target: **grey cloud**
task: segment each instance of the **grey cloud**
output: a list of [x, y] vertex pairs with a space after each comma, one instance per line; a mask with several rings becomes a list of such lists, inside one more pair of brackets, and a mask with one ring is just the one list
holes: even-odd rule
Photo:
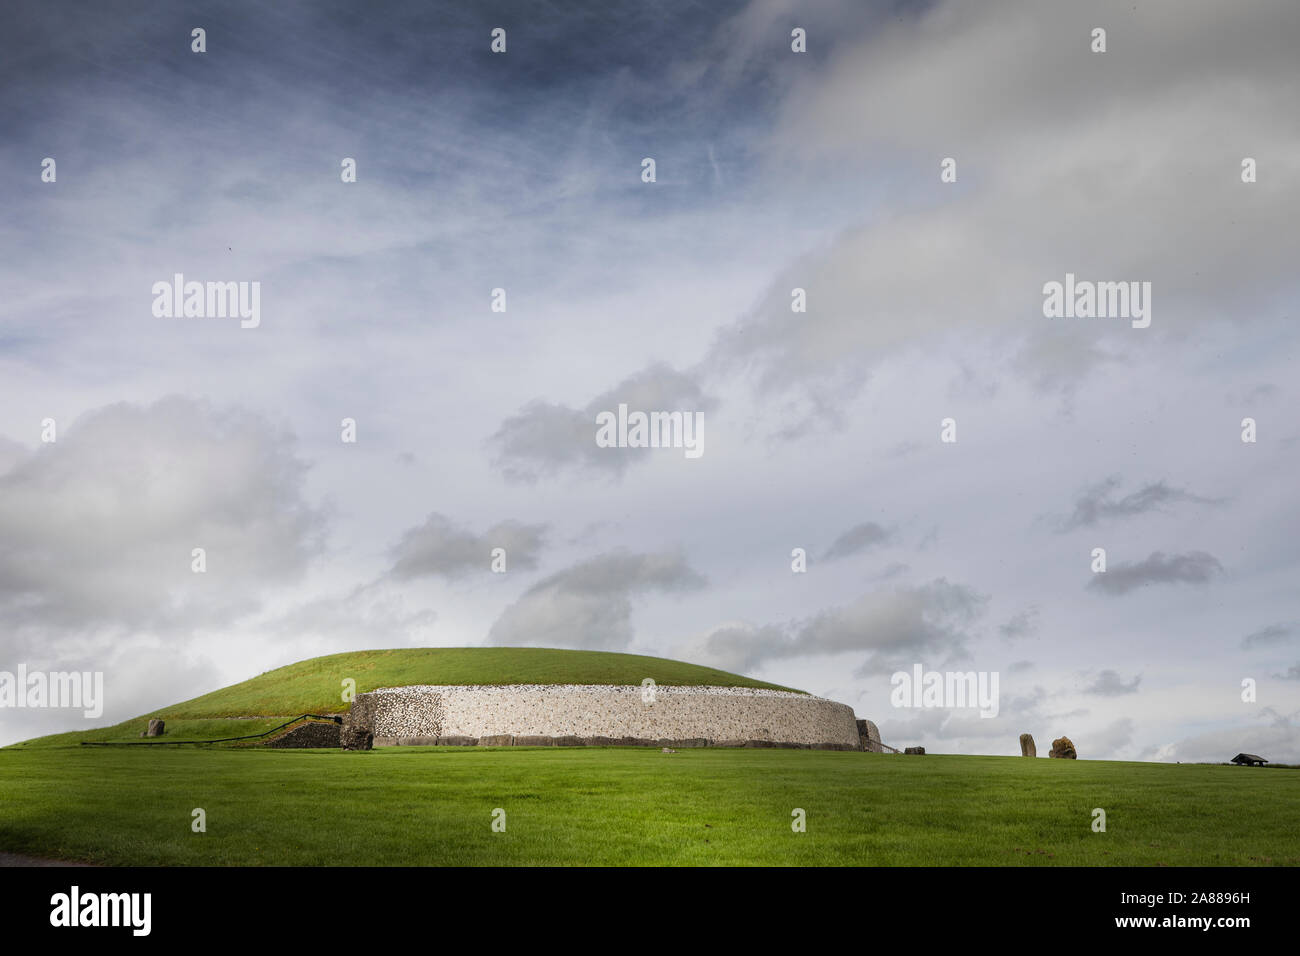
[[1037, 632], [1039, 612], [1038, 607], [1029, 607], [1015, 614], [1006, 622], [999, 626], [999, 631], [1005, 640], [1012, 641], [1031, 636]]
[[[1300, 149], [1300, 124], [1290, 106], [1297, 88], [1293, 50], [1283, 39], [1300, 28], [1300, 9], [1284, 1], [1251, 5], [1251, 30], [1241, 30], [1237, 10], [1207, 7], [1189, 18], [1177, 4], [1107, 5], [1112, 40], [1122, 36], [1124, 49], [1106, 53], [1107, 71], [1099, 82], [1079, 83], [1079, 75], [1096, 76], [1096, 55], [1062, 37], [1087, 37], [1098, 15], [1092, 8], [1024, 1], [983, 6], [948, 1], [870, 32], [853, 54], [836, 57], [825, 75], [794, 88], [770, 137], [771, 165], [791, 177], [829, 176], [839, 163], [874, 155], [933, 157], [926, 172], [882, 159], [871, 173], [912, 183], [928, 182], [864, 225], [850, 224], [832, 243], [789, 264], [752, 309], [719, 333], [709, 358], [720, 366], [752, 373], [761, 389], [802, 394], [815, 416], [835, 417], [885, 356], [957, 333], [1026, 346], [1015, 365], [1044, 386], [1071, 387], [1090, 369], [1125, 352], [1109, 343], [1134, 331], [1110, 320], [1057, 322], [1041, 317], [1043, 283], [1066, 273], [1154, 283], [1153, 335], [1159, 335], [1176, 309], [1181, 323], [1218, 320], [1226, 309], [1264, 313], [1300, 243], [1283, 209], [1295, 208], [1300, 188], [1293, 180], [1276, 186], [1281, 207], [1243, 209], [1239, 186], [1218, 152], [1203, 147], [1208, 122], [1223, 142], [1250, 142], [1255, 153], [1288, 157]], [[958, 183], [938, 185], [938, 159], [956, 153]], [[808, 289], [809, 312], [792, 315], [788, 297], [793, 286]], [[1252, 96], [1246, 108], [1237, 91], [1249, 76]], [[1154, 151], [1145, 130], [1162, 130]], [[1196, 102], [1196, 110], [1173, 108], [1174, 102]], [[1165, 171], [1175, 165], [1181, 170], [1176, 184]], [[1058, 334], [1070, 340], [1053, 349]]]
[[400, 594], [394, 593], [377, 584], [360, 586], [343, 595], [328, 595], [297, 604], [264, 624], [265, 631], [276, 636], [276, 646], [286, 648], [286, 661], [290, 662], [337, 651], [359, 650], [368, 647], [389, 647], [430, 644], [428, 635], [438, 616], [429, 609], [409, 609]]
[[1107, 519], [1129, 517], [1160, 510], [1168, 505], [1184, 502], [1205, 505], [1221, 504], [1223, 500], [1202, 497], [1181, 489], [1171, 487], [1164, 481], [1147, 484], [1138, 490], [1119, 498], [1114, 496], [1122, 481], [1117, 477], [1113, 476], [1086, 489], [1075, 502], [1073, 514], [1059, 523], [1059, 530], [1063, 532], [1082, 527], [1092, 527]]
[[394, 562], [389, 575], [402, 581], [432, 575], [454, 580], [474, 571], [489, 572], [492, 549], [503, 548], [506, 553], [507, 569], [536, 569], [546, 530], [545, 524], [527, 524], [513, 519], [499, 522], [480, 535], [456, 526], [444, 515], [432, 512], [423, 524], [406, 532], [392, 551]]
[[1293, 639], [1300, 630], [1295, 623], [1275, 623], [1255, 631], [1243, 638], [1240, 646], [1244, 649], [1251, 649], [1257, 647], [1277, 645]]
[[27, 447], [0, 434], [0, 477], [20, 461], [27, 457], [28, 453]]
[[680, 554], [617, 551], [604, 554], [567, 568], [536, 583], [503, 612], [488, 632], [489, 644], [509, 646], [528, 645], [586, 649], [625, 650], [632, 642], [632, 598], [648, 592], [677, 593], [703, 588], [706, 582]]
[[1094, 573], [1087, 587], [1112, 595], [1123, 595], [1139, 588], [1154, 584], [1186, 583], [1191, 584], [1205, 584], [1223, 570], [1219, 561], [1207, 552], [1195, 551], [1182, 554], [1167, 555], [1162, 552], [1154, 552], [1147, 558], [1138, 562], [1121, 564], [1110, 567], [1105, 573]]
[[1297, 714], [1281, 715], [1265, 707], [1258, 716], [1268, 719], [1268, 724], [1243, 724], [1190, 737], [1159, 747], [1149, 748], [1140, 756], [1170, 761], [1224, 763], [1240, 752], [1256, 753], [1275, 763], [1300, 763], [1300, 724], [1296, 723]]
[[1271, 401], [1279, 395], [1281, 390], [1274, 384], [1265, 382], [1252, 386], [1243, 393], [1232, 392], [1225, 397], [1225, 403], [1233, 406], [1263, 401]]
[[[252, 413], [171, 396], [146, 406], [122, 403], [88, 412], [59, 433], [58, 439], [21, 459], [0, 477], [0, 608], [13, 631], [48, 640], [93, 630], [213, 627], [258, 608], [267, 592], [298, 579], [323, 546], [325, 515], [303, 500], [306, 465], [295, 456], [293, 437]], [[206, 549], [206, 574], [191, 571], [193, 548]]]
[[851, 556], [877, 545], [887, 543], [893, 539], [895, 533], [873, 522], [866, 522], [854, 526], [846, 531], [837, 538], [822, 556], [822, 560], [835, 560]]
[[871, 592], [845, 606], [826, 610], [803, 622], [788, 625], [730, 626], [713, 631], [704, 642], [703, 653], [718, 665], [746, 673], [772, 660], [858, 651], [868, 654], [857, 675], [888, 673], [916, 662], [921, 654], [956, 655], [962, 653], [968, 637], [964, 631], [982, 615], [988, 598], [966, 587], [940, 579], [921, 586]]
[[657, 362], [640, 371], [578, 409], [537, 400], [502, 422], [490, 441], [495, 451], [493, 463], [509, 481], [532, 482], [572, 468], [619, 478], [633, 461], [645, 461], [656, 450], [643, 448], [601, 448], [596, 445], [596, 416], [603, 411], [615, 412], [621, 402], [634, 411], [711, 412], [718, 404], [706, 394], [696, 376]]
[[1084, 759], [1115, 758], [1120, 750], [1132, 743], [1136, 723], [1129, 717], [1120, 717], [1099, 731], [1090, 732], [1087, 736], [1077, 739], [1071, 738], [1077, 747], [1083, 748], [1081, 755]]
[[1137, 692], [1141, 678], [1139, 674], [1126, 683], [1115, 670], [1107, 669], [1100, 672], [1090, 685], [1084, 688], [1084, 693], [1105, 696], [1118, 696]]
[[910, 570], [910, 565], [902, 562], [893, 562], [875, 574], [870, 576], [868, 580], [876, 582], [883, 582], [907, 574]]

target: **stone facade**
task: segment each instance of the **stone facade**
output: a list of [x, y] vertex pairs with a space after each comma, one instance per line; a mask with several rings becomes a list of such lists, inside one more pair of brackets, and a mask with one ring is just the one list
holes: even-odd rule
[[858, 726], [850, 707], [811, 695], [751, 688], [657, 686], [652, 701], [645, 700], [640, 686], [572, 685], [509, 685], [475, 686], [423, 685], [383, 689], [358, 695], [345, 719], [343, 737], [358, 731], [372, 732], [375, 746], [414, 744], [505, 746], [651, 745], [688, 748], [693, 746], [808, 747], [849, 750], [862, 749]]
[[333, 722], [315, 721], [307, 721], [292, 728], [266, 742], [265, 746], [273, 748], [341, 748], [341, 725]]
[[883, 753], [884, 749], [878, 727], [871, 720], [859, 719], [856, 722], [858, 729], [860, 745], [862, 750], [868, 752]]

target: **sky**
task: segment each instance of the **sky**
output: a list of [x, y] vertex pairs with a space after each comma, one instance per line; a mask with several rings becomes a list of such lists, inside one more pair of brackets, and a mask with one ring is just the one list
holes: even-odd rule
[[[0, 40], [0, 669], [103, 671], [107, 724], [312, 656], [371, 647], [530, 645], [636, 652], [722, 667], [847, 703], [891, 744], [952, 753], [1019, 754], [1019, 734], [1072, 738], [1081, 758], [1223, 762], [1240, 751], [1300, 763], [1300, 425], [1297, 408], [1300, 169], [1300, 8], [1291, 1], [1114, 3], [777, 0], [659, 3], [19, 3]], [[704, 452], [598, 446], [595, 416], [619, 407], [700, 414]], [[893, 706], [891, 674], [923, 670], [998, 674], [999, 712]], [[260, 320], [155, 315], [153, 286], [180, 273], [193, 282], [259, 282]], [[1047, 317], [1044, 286], [1067, 279], [1150, 284], [1148, 327], [1121, 316]], [[0, 744], [95, 723], [73, 710], [2, 709]]]

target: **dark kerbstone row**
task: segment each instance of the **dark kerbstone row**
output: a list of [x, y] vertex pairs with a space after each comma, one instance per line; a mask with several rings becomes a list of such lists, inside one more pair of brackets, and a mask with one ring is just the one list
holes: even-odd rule
[[575, 735], [566, 735], [564, 736], [558, 736], [553, 738], [553, 746], [567, 747], [584, 746], [583, 738]]
[[436, 738], [438, 746], [476, 746], [478, 743], [478, 738], [460, 735], [462, 736], [441, 736]]
[[331, 722], [310, 721], [294, 727], [283, 734], [266, 742], [265, 746], [278, 749], [307, 748], [337, 748], [341, 746], [341, 725]]
[[556, 738], [548, 736], [535, 735], [531, 736], [525, 735], [513, 737], [513, 746], [552, 746], [556, 745]]
[[359, 727], [345, 725], [340, 732], [342, 750], [367, 751], [372, 749], [374, 745], [374, 736], [369, 730]]
[[488, 735], [479, 738], [479, 746], [489, 747], [492, 746], [512, 746], [515, 738], [511, 735]]

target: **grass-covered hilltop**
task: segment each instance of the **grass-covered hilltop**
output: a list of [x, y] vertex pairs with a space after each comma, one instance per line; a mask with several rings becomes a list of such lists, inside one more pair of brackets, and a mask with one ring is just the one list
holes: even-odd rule
[[221, 738], [260, 733], [303, 713], [332, 714], [345, 712], [350, 705], [343, 698], [344, 681], [351, 679], [358, 694], [381, 688], [424, 684], [443, 685], [571, 684], [612, 685], [640, 685], [647, 677], [664, 686], [717, 686], [792, 690], [721, 670], [668, 659], [612, 652], [523, 647], [469, 647], [461, 648], [416, 648], [356, 651], [313, 658], [272, 670], [240, 683], [111, 726], [43, 737], [12, 746], [37, 747], [137, 739], [151, 717], [166, 720], [168, 740]]

